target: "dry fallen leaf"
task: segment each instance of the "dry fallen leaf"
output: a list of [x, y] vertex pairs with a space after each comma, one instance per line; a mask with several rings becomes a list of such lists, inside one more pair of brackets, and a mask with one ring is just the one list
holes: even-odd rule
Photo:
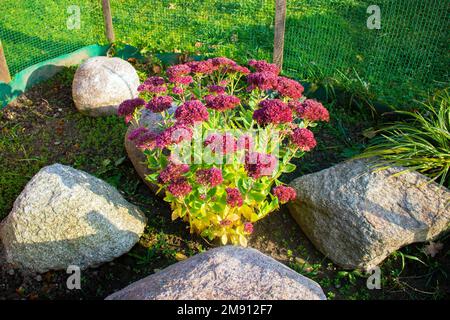
[[178, 252], [177, 254], [176, 252], [175, 259], [178, 261], [182, 261], [187, 259], [187, 256], [182, 253]]
[[439, 242], [430, 242], [428, 246], [427, 244], [424, 248], [424, 253], [429, 256], [434, 257], [442, 250], [443, 246], [443, 244]]

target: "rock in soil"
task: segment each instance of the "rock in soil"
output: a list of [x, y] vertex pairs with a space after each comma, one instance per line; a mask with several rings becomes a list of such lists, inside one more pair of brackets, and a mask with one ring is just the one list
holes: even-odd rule
[[352, 269], [369, 269], [377, 265], [393, 252], [408, 244], [427, 241], [435, 238], [449, 227], [450, 219], [449, 201], [450, 197], [449, 190], [433, 182], [429, 183], [428, 178], [416, 172], [409, 172], [394, 176], [405, 169], [397, 167], [381, 170], [375, 170], [372, 160], [356, 160], [345, 162], [325, 170], [295, 179], [290, 185], [297, 190], [297, 199], [288, 205], [291, 214], [314, 245], [326, 256], [342, 267]]
[[[158, 124], [162, 122], [162, 116], [158, 113], [154, 113], [146, 109], [144, 109], [138, 123], [134, 122], [131, 123], [126, 133], [124, 141], [125, 147], [127, 154], [135, 169], [138, 174], [147, 186], [154, 192], [158, 191], [158, 186], [151, 183], [145, 177], [152, 173], [147, 166], [147, 161], [145, 156], [142, 151], [137, 148], [134, 142], [128, 139], [129, 134], [135, 129], [139, 127], [144, 127], [149, 129], [153, 131], [160, 131]], [[176, 109], [176, 107], [173, 107], [168, 110], [169, 113], [173, 113]], [[164, 196], [164, 191], [157, 194], [160, 196]]]
[[26, 271], [41, 273], [51, 270], [66, 270], [69, 265], [77, 265], [82, 269], [110, 261], [127, 252], [137, 243], [145, 228], [146, 218], [137, 207], [127, 202], [117, 190], [105, 182], [84, 172], [59, 164], [54, 164], [43, 168], [31, 179], [15, 202], [12, 210], [0, 227], [0, 237], [2, 241], [7, 262]]
[[245, 300], [272, 300], [276, 299], [311, 300], [326, 300], [325, 296], [320, 286], [315, 282], [301, 275], [282, 264], [254, 249], [231, 246], [226, 246], [213, 249], [172, 265], [165, 269], [134, 283], [123, 289], [107, 297], [106, 300], [157, 300], [161, 299], [174, 300], [234, 300], [238, 299]]

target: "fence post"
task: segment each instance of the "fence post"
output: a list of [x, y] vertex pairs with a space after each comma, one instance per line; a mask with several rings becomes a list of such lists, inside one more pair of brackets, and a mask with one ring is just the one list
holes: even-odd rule
[[112, 20], [111, 10], [110, 1], [108, 0], [102, 0], [102, 4], [104, 20], [105, 24], [105, 30], [106, 36], [109, 42], [112, 43], [115, 41], [115, 37], [114, 32]]
[[283, 65], [284, 43], [285, 28], [286, 16], [286, 0], [276, 0], [275, 11], [275, 19], [274, 40], [274, 44], [273, 61], [281, 70]]
[[2, 82], [9, 83], [11, 80], [11, 78], [9, 70], [4, 52], [3, 47], [1, 40], [0, 41], [0, 82]]

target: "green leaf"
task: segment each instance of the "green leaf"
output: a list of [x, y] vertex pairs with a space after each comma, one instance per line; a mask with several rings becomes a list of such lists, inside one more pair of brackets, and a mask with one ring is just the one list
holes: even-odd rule
[[296, 167], [296, 165], [289, 163], [285, 165], [283, 169], [283, 172], [286, 173], [290, 173], [294, 171], [295, 171]]

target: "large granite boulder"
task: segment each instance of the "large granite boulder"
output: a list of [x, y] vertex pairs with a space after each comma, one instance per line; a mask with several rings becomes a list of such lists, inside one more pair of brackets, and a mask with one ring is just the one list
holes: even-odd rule
[[72, 93], [74, 102], [77, 109], [83, 113], [92, 116], [116, 115], [119, 104], [125, 100], [138, 97], [137, 89], [139, 85], [139, 79], [136, 71], [131, 64], [126, 61], [119, 58], [104, 57], [100, 56], [87, 59], [85, 62], [80, 65], [75, 74], [72, 86]]
[[[158, 124], [162, 122], [162, 118], [161, 114], [152, 112], [146, 109], [142, 109], [142, 114], [139, 120], [139, 124], [134, 121], [132, 121], [126, 133], [124, 143], [127, 154], [135, 169], [138, 174], [145, 183], [152, 191], [156, 192], [159, 188], [157, 186], [149, 182], [146, 178], [151, 172], [146, 165], [147, 161], [145, 156], [142, 151], [137, 148], [134, 142], [128, 139], [129, 134], [135, 129], [139, 127], [145, 127], [154, 131], [160, 130]], [[176, 109], [175, 105], [167, 111], [172, 114]], [[164, 196], [164, 191], [157, 194], [160, 196]]]
[[289, 210], [304, 232], [318, 249], [337, 264], [345, 268], [370, 269], [381, 262], [394, 251], [408, 244], [431, 240], [449, 228], [450, 218], [449, 204], [450, 196], [449, 190], [434, 183], [428, 183], [429, 179], [415, 171], [393, 176], [404, 169], [398, 167], [380, 171], [375, 170], [372, 162], [368, 160], [356, 160], [342, 163], [325, 170], [298, 178], [290, 184], [297, 190], [297, 199], [289, 204]]
[[70, 265], [76, 265], [83, 269], [109, 261], [129, 251], [138, 241], [146, 226], [146, 218], [137, 207], [127, 202], [117, 190], [105, 182], [84, 172], [59, 164], [55, 164], [43, 168], [31, 179], [15, 202], [11, 212], [0, 225], [0, 238], [3, 243], [7, 262], [28, 271], [41, 273], [50, 270], [66, 269]]
[[106, 298], [108, 300], [189, 300], [193, 299], [200, 300], [263, 300], [282, 299], [305, 300], [322, 300], [326, 299], [322, 290], [318, 284], [288, 268], [284, 265], [254, 249], [231, 246], [225, 246], [216, 248], [194, 256], [184, 261], [180, 262], [130, 285]]

